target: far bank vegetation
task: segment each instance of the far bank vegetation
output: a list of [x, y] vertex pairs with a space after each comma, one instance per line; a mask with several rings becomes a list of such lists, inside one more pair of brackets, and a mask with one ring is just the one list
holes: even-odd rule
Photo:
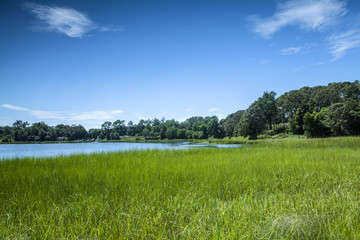
[[130, 137], [137, 139], [154, 140], [197, 139], [246, 137], [250, 139], [284, 137], [294, 135], [312, 137], [347, 136], [360, 135], [360, 84], [358, 80], [351, 82], [330, 83], [326, 86], [305, 87], [287, 92], [276, 98], [275, 91], [265, 92], [245, 110], [240, 110], [229, 115], [224, 119], [219, 120], [217, 116], [203, 117], [199, 116], [191, 117], [182, 122], [164, 119], [141, 120], [136, 124], [130, 120], [127, 124], [124, 120], [118, 120], [113, 122], [107, 121], [102, 124], [100, 129], [94, 129], [86, 130], [82, 125], [66, 125], [62, 124], [52, 127], [42, 122], [34, 123], [30, 126], [28, 122], [18, 120], [11, 126], [0, 127], [0, 142], [37, 142], [65, 140], [69, 141], [102, 139], [107, 140], [118, 140]]

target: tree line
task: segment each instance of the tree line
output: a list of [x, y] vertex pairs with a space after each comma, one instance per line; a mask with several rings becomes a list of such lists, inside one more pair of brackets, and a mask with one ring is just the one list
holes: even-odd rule
[[0, 127], [0, 142], [33, 141], [56, 141], [60, 139], [69, 141], [91, 139], [118, 140], [125, 136], [141, 136], [148, 140], [173, 139], [202, 139], [244, 136], [254, 140], [261, 135], [272, 135], [284, 133], [296, 134], [300, 135], [304, 134], [309, 137], [346, 136], [360, 134], [360, 81], [351, 82], [331, 83], [326, 86], [307, 87], [287, 92], [277, 98], [274, 91], [266, 92], [249, 106], [246, 110], [240, 110], [229, 115], [224, 119], [219, 120], [217, 116], [199, 117], [192, 117], [182, 122], [164, 119], [141, 120], [135, 125], [131, 120], [127, 123], [123, 120], [118, 120], [113, 122], [107, 121], [102, 124], [101, 128], [86, 130], [82, 125], [66, 125], [62, 124], [52, 127], [42, 122], [34, 123], [30, 126], [28, 122], [24, 122], [20, 120], [15, 121], [12, 126]]
[[18, 120], [13, 123], [12, 127], [8, 126], [0, 127], [0, 141], [5, 142], [15, 142], [19, 141], [23, 142], [32, 141], [38, 142], [49, 141], [57, 141], [59, 137], [63, 140], [74, 141], [72, 140], [86, 139], [88, 136], [88, 132], [83, 126], [79, 125], [74, 125], [70, 126], [68, 125], [60, 124], [54, 127], [49, 126], [43, 122], [33, 123], [30, 127], [28, 122], [24, 122], [20, 120]]
[[147, 140], [174, 139], [194, 139], [223, 138], [225, 135], [223, 129], [217, 116], [209, 117], [192, 117], [183, 122], [172, 120], [159, 119], [147, 120], [141, 120], [135, 125], [131, 120], [126, 124], [124, 120], [118, 120], [113, 122], [107, 121], [102, 124], [100, 129], [90, 129], [87, 131], [82, 125], [68, 125], [60, 124], [54, 127], [49, 126], [43, 122], [33, 123], [30, 127], [29, 123], [18, 120], [11, 126], [0, 127], [0, 139], [2, 142], [31, 141], [56, 141], [60, 139], [69, 141], [80, 140], [93, 140], [97, 139], [114, 140], [119, 140], [125, 136], [136, 136], [143, 137]]
[[235, 121], [233, 133], [227, 136], [250, 136], [250, 138], [255, 138], [262, 134], [273, 135], [279, 133], [290, 133], [300, 135], [304, 134], [309, 137], [347, 136], [360, 134], [360, 84], [358, 80], [354, 82], [349, 82], [331, 83], [326, 86], [306, 87], [296, 90], [286, 92], [276, 99], [276, 92], [264, 92], [263, 96], [259, 98], [248, 107], [241, 115], [233, 116], [229, 115], [224, 121]]

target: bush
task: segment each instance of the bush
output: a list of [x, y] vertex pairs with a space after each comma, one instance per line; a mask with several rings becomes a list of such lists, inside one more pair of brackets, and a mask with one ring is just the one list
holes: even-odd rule
[[2, 142], [12, 142], [12, 140], [10, 136], [4, 136], [1, 141]]

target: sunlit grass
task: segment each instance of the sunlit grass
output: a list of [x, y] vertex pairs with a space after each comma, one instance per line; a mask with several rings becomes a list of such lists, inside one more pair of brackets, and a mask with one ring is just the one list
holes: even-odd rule
[[356, 239], [360, 237], [360, 138], [335, 138], [333, 139], [322, 139], [271, 141], [236, 149], [208, 149], [133, 151], [118, 153], [83, 155], [56, 158], [7, 160], [0, 162], [0, 239], [80, 239], [86, 238], [99, 239]]

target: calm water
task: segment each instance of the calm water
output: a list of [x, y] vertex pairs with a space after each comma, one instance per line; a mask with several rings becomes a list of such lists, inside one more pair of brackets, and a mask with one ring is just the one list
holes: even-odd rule
[[121, 142], [117, 143], [76, 143], [42, 144], [0, 144], [0, 159], [10, 158], [14, 158], [19, 157], [19, 158], [28, 157], [49, 157], [61, 155], [80, 154], [84, 154], [104, 152], [126, 151], [131, 150], [163, 149], [183, 149], [199, 147], [211, 147], [224, 148], [239, 147], [239, 145], [229, 145], [203, 144], [179, 143], [126, 143]]

